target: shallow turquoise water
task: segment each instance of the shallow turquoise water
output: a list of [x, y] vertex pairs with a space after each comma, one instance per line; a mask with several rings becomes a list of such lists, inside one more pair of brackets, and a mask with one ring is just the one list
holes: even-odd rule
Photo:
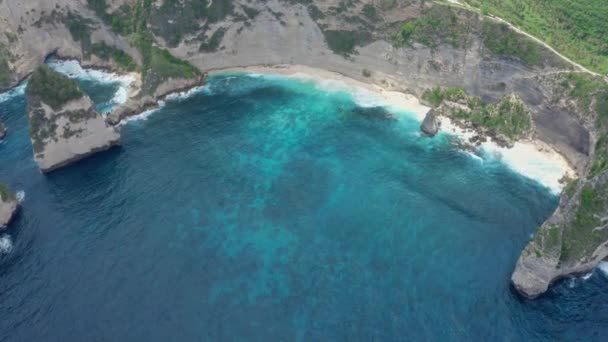
[[[536, 301], [523, 301], [509, 287], [509, 277], [519, 253], [534, 230], [555, 208], [558, 199], [537, 183], [512, 172], [498, 161], [475, 159], [453, 147], [451, 136], [443, 135], [430, 139], [418, 135], [419, 123], [405, 114], [378, 108], [360, 108], [348, 92], [328, 92], [311, 82], [235, 74], [212, 77], [208, 86], [190, 98], [171, 101], [145, 121], [133, 121], [123, 127], [123, 146], [49, 175], [40, 175], [32, 159], [22, 95], [0, 103], [0, 117], [10, 128], [8, 139], [0, 144], [0, 179], [27, 193], [22, 212], [8, 232], [14, 248], [0, 256], [0, 340], [52, 341], [79, 340], [445, 340], [540, 340], [563, 339], [601, 340], [608, 333], [607, 280], [599, 273], [586, 280], [569, 280], [554, 286], [546, 296]], [[113, 92], [108, 85], [86, 85], [98, 104], [107, 103]]]

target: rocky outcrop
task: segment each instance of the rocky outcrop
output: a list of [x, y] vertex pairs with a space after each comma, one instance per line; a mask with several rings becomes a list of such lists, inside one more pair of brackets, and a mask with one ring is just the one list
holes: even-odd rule
[[3, 123], [0, 120], [0, 140], [2, 140], [6, 135], [7, 130]]
[[158, 86], [153, 95], [138, 96], [129, 100], [116, 108], [107, 116], [106, 121], [111, 125], [118, 125], [122, 120], [140, 113], [146, 110], [154, 108], [158, 106], [158, 102], [163, 99], [168, 95], [175, 92], [186, 91], [201, 84], [204, 76], [187, 79], [185, 78], [169, 79]]
[[431, 137], [437, 134], [440, 124], [433, 109], [432, 109], [427, 112], [427, 113], [421, 125], [421, 128], [422, 132]]
[[15, 196], [7, 186], [1, 183], [0, 184], [0, 229], [1, 229], [7, 226], [16, 213], [19, 207], [19, 204]]
[[101, 115], [95, 111], [94, 105], [90, 98], [80, 91], [77, 82], [57, 73], [46, 66], [41, 66], [31, 77], [26, 92], [28, 103], [28, 113], [30, 124], [30, 131], [35, 160], [43, 172], [48, 172], [64, 166], [119, 144], [120, 135], [116, 128], [109, 126]]
[[511, 279], [513, 285], [519, 293], [528, 298], [535, 298], [546, 292], [551, 283], [565, 276], [589, 272], [608, 256], [608, 172], [604, 172], [588, 181], [584, 180], [576, 183], [561, 196], [560, 205], [554, 213], [539, 229], [523, 251], [519, 258]]

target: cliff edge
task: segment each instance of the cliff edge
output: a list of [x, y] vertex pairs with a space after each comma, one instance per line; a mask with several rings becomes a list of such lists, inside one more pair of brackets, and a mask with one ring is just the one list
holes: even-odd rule
[[563, 277], [573, 274], [581, 274], [591, 271], [600, 262], [608, 256], [608, 172], [604, 172], [588, 180], [581, 180], [565, 191], [561, 198], [560, 205], [553, 215], [541, 226], [520, 256], [511, 279], [514, 286], [523, 296], [530, 298], [535, 298], [547, 291], [551, 283]]
[[119, 144], [120, 134], [116, 129], [108, 125], [100, 114], [95, 111], [94, 105], [90, 98], [81, 91], [77, 83], [43, 65], [36, 69], [29, 81], [26, 92], [30, 125], [30, 133], [35, 160], [43, 172], [48, 172], [64, 166]]

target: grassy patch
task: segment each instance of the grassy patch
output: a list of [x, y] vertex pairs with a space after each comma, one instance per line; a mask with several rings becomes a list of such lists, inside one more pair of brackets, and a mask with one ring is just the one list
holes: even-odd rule
[[484, 20], [482, 27], [483, 41], [485, 46], [494, 54], [507, 57], [513, 56], [530, 65], [535, 65], [541, 61], [541, 54], [539, 45], [526, 36], [519, 34], [512, 30], [505, 23], [496, 23], [489, 20]]
[[370, 40], [371, 36], [368, 32], [339, 30], [325, 30], [323, 32], [327, 43], [329, 47], [334, 53], [347, 57], [355, 53], [356, 47], [364, 44]]
[[55, 110], [59, 110], [64, 104], [72, 100], [79, 99], [84, 95], [78, 86], [77, 82], [68, 78], [45, 65], [41, 65], [30, 77], [26, 90], [28, 101], [32, 101], [36, 105], [43, 102]]
[[583, 1], [561, 0], [465, 0], [474, 6], [481, 7], [484, 11], [501, 17], [546, 42], [566, 56], [593, 70], [604, 74], [608, 73], [608, 16], [608, 1], [602, 0], [587, 0]]
[[121, 68], [127, 71], [133, 71], [137, 69], [137, 64], [130, 55], [121, 50], [114, 47], [108, 45], [104, 42], [92, 44], [91, 49], [92, 53], [102, 59], [107, 60], [111, 59], [115, 61]]
[[434, 6], [429, 9], [425, 10], [421, 16], [406, 22], [402, 24], [398, 31], [393, 35], [393, 44], [398, 47], [403, 46], [408, 46], [414, 43], [419, 43], [428, 47], [434, 48], [442, 44], [449, 44], [455, 47], [466, 47], [468, 44], [468, 38], [471, 28], [465, 20], [459, 20], [457, 13], [451, 8], [447, 6]]

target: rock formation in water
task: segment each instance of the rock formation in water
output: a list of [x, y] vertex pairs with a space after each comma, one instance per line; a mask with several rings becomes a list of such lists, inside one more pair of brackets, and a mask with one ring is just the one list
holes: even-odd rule
[[427, 113], [421, 125], [421, 128], [422, 132], [431, 137], [437, 134], [437, 133], [439, 129], [439, 122], [433, 109], [432, 109], [427, 112]]
[[[0, 6], [0, 50], [0, 90], [15, 85], [35, 69], [51, 53], [80, 60], [83, 64], [141, 73], [142, 82], [139, 94], [107, 117], [112, 124], [152, 106], [169, 92], [198, 84], [203, 71], [231, 67], [258, 65], [299, 64], [334, 71], [364, 82], [373, 82], [388, 89], [407, 91], [420, 96], [434, 87], [462, 89], [473, 102], [461, 103], [462, 99], [443, 101], [443, 108], [456, 117], [464, 115], [462, 123], [474, 129], [493, 134], [492, 138], [506, 145], [531, 135], [557, 148], [576, 169], [581, 179], [562, 195], [562, 204], [554, 216], [543, 225], [522, 256], [513, 276], [514, 286], [527, 295], [533, 295], [547, 286], [533, 286], [534, 278], [543, 279], [537, 283], [548, 284], [553, 278], [581, 269], [568, 266], [583, 263], [586, 258], [593, 258], [594, 250], [608, 239], [601, 223], [606, 211], [600, 209], [586, 221], [576, 221], [580, 210], [586, 212], [587, 196], [607, 167], [605, 118], [607, 92], [604, 81], [573, 70], [577, 69], [549, 50], [495, 20], [465, 9], [428, 1], [383, 1], [363, 0], [345, 5], [341, 2], [312, 0], [307, 2], [278, 0], [251, 2], [247, 0], [214, 0], [202, 11], [198, 0], [167, 1], [117, 0], [74, 1], [70, 0], [2, 0]], [[51, 126], [34, 139], [37, 160], [58, 141], [66, 141], [46, 134], [63, 128]], [[553, 249], [542, 236], [559, 221], [559, 260], [551, 257]], [[87, 97], [68, 105], [91, 108]], [[38, 112], [51, 113], [49, 106], [39, 106]], [[94, 130], [104, 131], [99, 120], [91, 120], [99, 127]], [[430, 132], [434, 132], [432, 119], [426, 125]], [[519, 108], [520, 100], [526, 110]]]
[[2, 140], [6, 135], [7, 130], [4, 124], [0, 121], [0, 140]]
[[0, 183], [0, 229], [6, 227], [10, 222], [19, 208], [19, 204], [15, 195], [6, 185]]
[[109, 126], [101, 115], [96, 112], [93, 101], [80, 90], [77, 81], [71, 80], [44, 65], [38, 68], [32, 75], [26, 89], [30, 127], [30, 133], [34, 154], [34, 158], [43, 172], [48, 172], [89, 156], [97, 152], [106, 150], [115, 145], [119, 144], [120, 136], [116, 128]]

